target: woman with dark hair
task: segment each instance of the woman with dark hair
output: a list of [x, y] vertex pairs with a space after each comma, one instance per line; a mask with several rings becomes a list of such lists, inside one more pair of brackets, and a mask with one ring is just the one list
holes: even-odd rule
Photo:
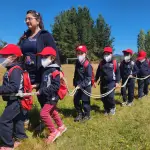
[[[29, 73], [32, 85], [33, 84], [38, 84], [40, 83], [41, 75], [40, 76], [41, 70], [40, 72], [41, 66], [41, 60], [40, 56], [36, 56], [36, 53], [38, 53], [42, 51], [45, 47], [49, 46], [55, 49], [56, 51], [57, 56], [56, 59], [58, 65], [60, 65], [60, 61], [58, 51], [54, 40], [52, 36], [48, 31], [44, 30], [44, 27], [41, 15], [37, 12], [34, 10], [28, 10], [26, 14], [25, 22], [28, 28], [28, 29], [23, 35], [20, 39], [19, 43], [18, 44], [20, 47], [24, 56], [25, 62], [25, 67], [26, 69]], [[42, 100], [38, 99], [42, 108], [43, 105]]]

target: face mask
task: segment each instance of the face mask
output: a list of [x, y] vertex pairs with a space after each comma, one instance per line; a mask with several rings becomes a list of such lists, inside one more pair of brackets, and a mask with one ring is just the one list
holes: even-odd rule
[[85, 55], [81, 55], [77, 56], [77, 57], [79, 61], [79, 62], [83, 62], [85, 59]]
[[145, 61], [145, 59], [143, 59], [138, 61], [142, 62], [141, 63]]
[[112, 55], [111, 54], [109, 55], [104, 55], [104, 58], [106, 62], [110, 62], [112, 59]]
[[129, 54], [128, 56], [124, 56], [124, 58], [125, 62], [129, 62], [131, 57]]
[[41, 63], [44, 68], [51, 64], [52, 62], [53, 61], [48, 58], [42, 58], [41, 61]]

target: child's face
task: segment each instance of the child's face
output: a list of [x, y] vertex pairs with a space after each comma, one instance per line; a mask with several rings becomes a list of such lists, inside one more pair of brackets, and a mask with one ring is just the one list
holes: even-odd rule
[[77, 57], [80, 62], [84, 61], [86, 57], [86, 53], [80, 52], [82, 51], [77, 51], [76, 53]]
[[55, 59], [55, 57], [50, 55], [46, 56], [42, 56], [41, 62], [43, 67], [45, 68], [46, 67], [52, 63]]

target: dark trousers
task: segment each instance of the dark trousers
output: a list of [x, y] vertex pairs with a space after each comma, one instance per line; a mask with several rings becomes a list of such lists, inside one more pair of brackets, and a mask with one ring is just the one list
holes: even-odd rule
[[[134, 98], [134, 91], [135, 83], [135, 79], [129, 79], [125, 87], [121, 88], [121, 92], [123, 99], [124, 102], [129, 101], [127, 102], [132, 102]], [[122, 81], [122, 85], [125, 83], [126, 79], [123, 79]], [[127, 100], [127, 95], [126, 90], [128, 90], [128, 98]]]
[[144, 79], [146, 80], [138, 80], [138, 96], [140, 99], [143, 95], [147, 95], [148, 93], [148, 91], [149, 79]]
[[[80, 113], [84, 113], [84, 115], [89, 116], [90, 116], [90, 109], [91, 111], [90, 102], [90, 97], [83, 93], [81, 89], [78, 89], [75, 94], [74, 97], [74, 107], [75, 107], [77, 112]], [[91, 93], [91, 86], [89, 86], [84, 89], [85, 90], [89, 93]]]
[[8, 147], [12, 147], [14, 146], [14, 142], [13, 138], [23, 139], [27, 137], [24, 130], [24, 126], [25, 112], [23, 112], [18, 101], [12, 101], [8, 102], [6, 107], [1, 117], [0, 118], [0, 140], [2, 140], [3, 144]]
[[[104, 107], [105, 110], [110, 111], [110, 109], [115, 108], [115, 107], [114, 92], [115, 91], [111, 92], [108, 96], [102, 98], [102, 100]], [[115, 87], [115, 82], [114, 81], [112, 82], [107, 84], [105, 83], [101, 83], [100, 90], [101, 90], [101, 94], [103, 94], [111, 90]]]

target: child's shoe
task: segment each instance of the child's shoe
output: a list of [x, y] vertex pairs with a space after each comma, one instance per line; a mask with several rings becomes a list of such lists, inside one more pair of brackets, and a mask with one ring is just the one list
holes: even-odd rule
[[111, 108], [109, 114], [111, 115], [115, 115], [116, 108]]
[[132, 102], [128, 102], [127, 105], [128, 106], [130, 107], [134, 104]]
[[122, 106], [126, 106], [127, 105], [127, 101], [126, 101], [122, 103]]
[[68, 128], [64, 125], [60, 126], [62, 127], [58, 127], [58, 130], [60, 133], [61, 136], [67, 129]]
[[86, 115], [85, 117], [84, 115], [83, 121], [85, 121], [90, 120], [90, 116]]
[[22, 142], [16, 141], [15, 140], [14, 147], [15, 148], [17, 148], [21, 143]]
[[82, 120], [82, 113], [77, 114], [79, 115], [73, 120], [76, 122], [78, 122]]
[[50, 133], [50, 134], [46, 140], [44, 141], [48, 144], [53, 143], [60, 135], [60, 131], [56, 130], [55, 132]]

